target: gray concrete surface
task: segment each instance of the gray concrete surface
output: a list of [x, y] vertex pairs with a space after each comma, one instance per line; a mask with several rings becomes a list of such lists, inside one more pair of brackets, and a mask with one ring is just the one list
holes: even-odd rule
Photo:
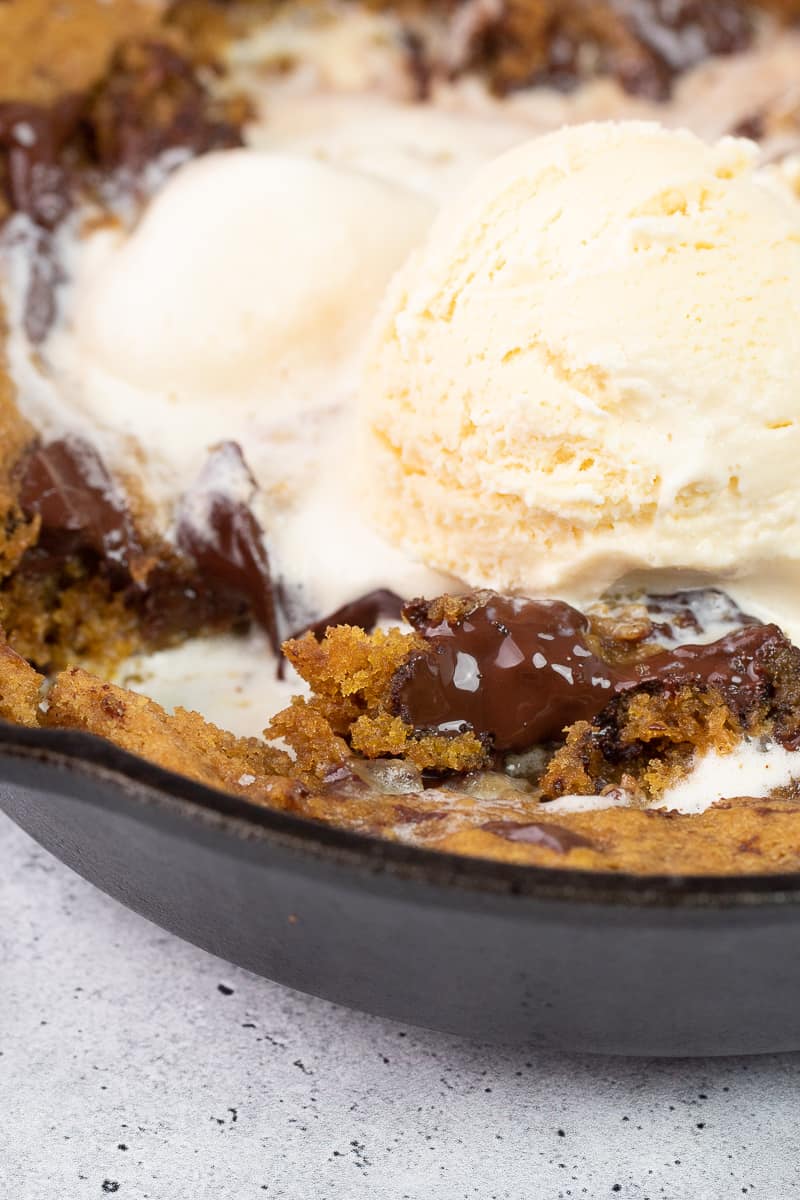
[[92, 889], [0, 817], [0, 1197], [4, 1200], [79, 1200], [116, 1194], [123, 1200], [362, 1200], [628, 1198], [789, 1200], [800, 1195], [800, 1055], [721, 1060], [643, 1061], [552, 1055], [534, 1057], [448, 1038], [337, 1009], [257, 979], [165, 934]]

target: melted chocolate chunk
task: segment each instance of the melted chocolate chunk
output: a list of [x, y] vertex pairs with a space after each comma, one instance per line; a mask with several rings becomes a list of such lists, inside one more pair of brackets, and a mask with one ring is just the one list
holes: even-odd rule
[[140, 543], [127, 503], [94, 447], [77, 437], [70, 437], [36, 448], [25, 462], [20, 484], [20, 505], [27, 518], [40, 518], [38, 541], [25, 555], [22, 568], [29, 577], [51, 576], [68, 586], [81, 571], [101, 574], [134, 612], [147, 640], [157, 646], [188, 630], [228, 628], [251, 613], [264, 625], [277, 652], [278, 643], [268, 561], [260, 527], [248, 506], [255, 486], [237, 446], [223, 443], [211, 456], [201, 479], [182, 504], [178, 542], [187, 559], [168, 552], [162, 562], [148, 555]]
[[50, 106], [13, 102], [0, 102], [0, 185], [11, 211], [24, 213], [37, 225], [46, 230], [53, 230], [70, 210], [72, 181], [69, 166], [64, 160], [64, 152], [80, 125], [83, 103], [81, 96], [67, 96]]
[[652, 54], [670, 76], [682, 73], [710, 56], [733, 54], [746, 48], [751, 40], [753, 30], [750, 6], [740, 0], [621, 0], [617, 0], [617, 7], [627, 19], [636, 37]]
[[536, 77], [538, 82], [564, 92], [569, 92], [577, 86], [581, 76], [579, 55], [581, 43], [564, 30], [554, 29], [548, 43], [544, 65]]
[[237, 442], [223, 442], [213, 450], [196, 484], [183, 500], [178, 523], [178, 543], [182, 551], [193, 558], [201, 575], [212, 582], [215, 587], [242, 599], [245, 611], [248, 606], [267, 633], [276, 655], [280, 649], [275, 596], [263, 531], [250, 506], [257, 487]]
[[79, 437], [68, 437], [36, 448], [27, 461], [20, 489], [20, 506], [27, 517], [39, 516], [41, 523], [39, 546], [56, 557], [88, 550], [102, 558], [114, 571], [127, 573], [141, 550], [124, 497], [119, 492], [95, 449]]
[[415, 654], [397, 674], [393, 687], [394, 709], [402, 719], [417, 728], [456, 733], [467, 727], [479, 734], [491, 734], [497, 749], [520, 749], [555, 736], [571, 721], [596, 714], [610, 698], [612, 685], [606, 664], [595, 658], [584, 640], [590, 624], [585, 616], [562, 602], [534, 602], [492, 596], [457, 623], [444, 620], [431, 627], [423, 606], [410, 605], [404, 610], [407, 619], [429, 644], [429, 651]]
[[137, 611], [143, 626], [155, 643], [185, 629], [228, 624], [251, 613], [265, 627], [275, 651], [279, 649], [274, 600], [262, 530], [249, 506], [256, 487], [237, 445], [225, 442], [213, 451], [198, 482], [181, 504], [177, 543], [190, 562], [152, 563], [143, 552], [125, 499], [94, 447], [77, 437], [69, 437], [36, 448], [26, 462], [20, 486], [20, 505], [27, 518], [40, 517], [41, 526], [37, 546], [26, 555], [25, 566], [30, 573], [57, 572], [71, 559], [88, 559], [92, 571], [99, 568]]
[[443, 60], [452, 76], [480, 66], [488, 75], [495, 90], [502, 93], [539, 83], [568, 92], [584, 79], [606, 74], [615, 77], [626, 90], [658, 100], [668, 97], [674, 78], [712, 55], [730, 54], [746, 48], [753, 35], [752, 5], [744, 0], [563, 0], [529, 5], [503, 3], [496, 0], [470, 0], [455, 7]]
[[572, 830], [556, 824], [543, 822], [521, 824], [510, 821], [499, 820], [483, 824], [481, 828], [511, 842], [538, 845], [560, 854], [566, 854], [570, 849], [582, 847], [593, 848], [594, 844], [591, 840]]
[[396, 674], [392, 687], [393, 710], [419, 731], [453, 733], [471, 729], [480, 736], [489, 736], [498, 751], [518, 750], [558, 738], [569, 724], [595, 718], [614, 696], [651, 681], [675, 688], [688, 684], [718, 688], [736, 711], [751, 707], [763, 691], [765, 654], [787, 642], [776, 626], [751, 625], [707, 645], [682, 645], [635, 663], [611, 665], [598, 656], [587, 639], [589, 621], [581, 612], [562, 602], [524, 600], [483, 593], [475, 606], [457, 619], [429, 620], [428, 606], [419, 601], [405, 607], [405, 616], [428, 643], [428, 650], [416, 652]]
[[733, 54], [745, 49], [751, 41], [753, 28], [749, 5], [739, 0], [618, 0], [616, 7], [621, 11], [642, 51], [638, 56], [619, 56], [615, 71], [621, 84], [630, 92], [658, 100], [668, 98], [674, 78], [712, 56]]
[[182, 147], [198, 154], [242, 145], [241, 122], [217, 104], [202, 81], [195, 66], [168, 44], [152, 40], [141, 40], [126, 44], [117, 53], [106, 78], [90, 101], [87, 112], [89, 142], [93, 160], [104, 169], [123, 167], [135, 172], [166, 151]]
[[403, 600], [395, 593], [387, 589], [376, 589], [344, 605], [326, 617], [318, 621], [301, 627], [290, 636], [296, 639], [309, 631], [316, 637], [322, 639], [328, 627], [343, 625], [357, 626], [367, 632], [371, 632], [382, 618], [400, 619], [403, 607]]
[[746, 138], [755, 141], [759, 141], [764, 138], [766, 132], [765, 121], [765, 115], [761, 112], [756, 112], [742, 119], [731, 128], [730, 133], [731, 136]]
[[31, 268], [24, 314], [25, 331], [34, 345], [44, 340], [56, 315], [55, 289], [62, 278], [50, 235], [68, 214], [81, 190], [98, 183], [105, 173], [122, 167], [133, 174], [164, 152], [182, 147], [196, 154], [240, 145], [244, 110], [232, 103], [223, 109], [211, 95], [193, 65], [171, 47], [155, 41], [133, 41], [120, 48], [104, 81], [90, 94], [67, 95], [50, 105], [0, 101], [0, 199], [0, 223], [5, 212], [25, 214], [41, 233], [31, 248]]
[[43, 341], [53, 322], [56, 310], [55, 291], [62, 274], [55, 255], [51, 233], [67, 214], [72, 206], [73, 173], [66, 160], [65, 151], [79, 126], [82, 102], [80, 97], [68, 96], [49, 107], [25, 103], [9, 102], [0, 103], [0, 190], [10, 211], [26, 214], [37, 228], [37, 236], [30, 242], [30, 271], [24, 307], [24, 326], [28, 337], [35, 345]]
[[212, 96], [194, 65], [170, 46], [150, 39], [127, 42], [117, 53], [105, 78], [92, 93], [67, 95], [50, 105], [0, 101], [0, 187], [12, 212], [23, 212], [42, 229], [53, 230], [71, 210], [77, 183], [92, 172], [124, 168], [135, 173], [167, 150], [182, 148], [198, 154], [242, 145], [241, 124], [246, 115], [243, 105], [231, 102], [222, 107]]

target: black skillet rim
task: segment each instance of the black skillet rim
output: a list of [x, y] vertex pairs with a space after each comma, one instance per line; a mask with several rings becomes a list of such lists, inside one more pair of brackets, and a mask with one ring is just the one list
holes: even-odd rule
[[[93, 734], [78, 730], [29, 728], [0, 720], [0, 757], [41, 762], [50, 767], [91, 777], [98, 786], [115, 784], [143, 809], [156, 804], [177, 810], [190, 831], [212, 818], [240, 839], [265, 838], [308, 855], [378, 874], [384, 873], [457, 890], [616, 906], [708, 909], [773, 906], [800, 903], [800, 873], [738, 876], [637, 875], [526, 866], [409, 846], [255, 804], [162, 768]], [[90, 795], [85, 797], [91, 804], [99, 802]], [[5, 782], [0, 765], [0, 784]]]

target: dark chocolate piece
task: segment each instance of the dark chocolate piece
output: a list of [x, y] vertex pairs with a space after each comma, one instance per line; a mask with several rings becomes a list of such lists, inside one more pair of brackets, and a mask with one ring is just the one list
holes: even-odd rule
[[29, 339], [35, 344], [42, 342], [53, 322], [56, 311], [55, 290], [62, 277], [55, 255], [50, 234], [68, 213], [72, 204], [73, 177], [71, 169], [64, 160], [64, 151], [79, 126], [82, 104], [80, 96], [66, 96], [50, 107], [18, 102], [0, 102], [0, 189], [11, 211], [26, 214], [38, 229], [38, 235], [30, 244], [30, 272], [24, 308], [24, 326]]
[[608, 11], [620, 19], [632, 38], [632, 46], [619, 37], [609, 36], [605, 54], [606, 68], [628, 92], [657, 100], [668, 99], [675, 78], [712, 56], [733, 54], [747, 48], [753, 37], [752, 6], [744, 0], [611, 0]]
[[105, 171], [123, 168], [136, 173], [167, 150], [185, 149], [195, 155], [242, 145], [241, 122], [247, 114], [241, 105], [220, 106], [201, 79], [195, 66], [169, 45], [153, 40], [128, 41], [117, 53], [106, 76], [93, 93], [65, 95], [50, 106], [11, 101], [0, 102], [0, 187], [12, 212], [24, 212], [38, 227], [52, 231], [71, 209], [77, 183], [98, 168]]
[[580, 612], [561, 602], [516, 600], [492, 595], [456, 624], [445, 621], [430, 625], [425, 605], [406, 605], [405, 616], [429, 644], [429, 651], [416, 653], [394, 678], [393, 697], [395, 711], [408, 723], [420, 729], [459, 732], [468, 727], [480, 734], [491, 734], [496, 749], [520, 749], [558, 735], [566, 723], [598, 713], [613, 693], [607, 665], [595, 657], [584, 642], [590, 623]]
[[584, 79], [602, 75], [614, 76], [625, 90], [660, 101], [668, 96], [675, 78], [712, 55], [732, 54], [748, 47], [754, 32], [753, 5], [744, 0], [575, 0], [534, 4], [470, 0], [454, 7], [442, 61], [445, 72], [456, 76], [477, 67], [487, 74], [494, 89], [501, 93], [538, 83], [565, 91], [573, 90]]
[[763, 112], [754, 112], [754, 113], [742, 119], [731, 128], [730, 133], [731, 136], [746, 138], [755, 141], [759, 141], [763, 139], [766, 133], [765, 122], [765, 116]]
[[251, 508], [257, 485], [236, 442], [228, 441], [220, 444], [212, 451], [196, 484], [183, 499], [179, 515], [177, 540], [181, 550], [194, 559], [201, 576], [212, 582], [215, 588], [239, 597], [266, 631], [276, 655], [280, 651], [275, 595], [263, 531]]
[[547, 44], [545, 62], [542, 68], [536, 75], [536, 82], [567, 93], [577, 87], [581, 77], [580, 62], [580, 41], [566, 31], [555, 28]]
[[25, 213], [37, 225], [46, 230], [53, 230], [66, 215], [71, 206], [71, 173], [63, 158], [63, 152], [79, 128], [83, 104], [81, 96], [69, 95], [49, 106], [17, 102], [0, 102], [0, 185], [12, 211]]
[[404, 601], [395, 593], [387, 589], [376, 589], [344, 605], [323, 619], [301, 627], [290, 636], [295, 639], [310, 631], [318, 638], [323, 637], [328, 627], [347, 625], [358, 627], [370, 633], [381, 618], [400, 619]]
[[638, 41], [649, 50], [670, 77], [674, 77], [712, 56], [733, 54], [748, 48], [753, 32], [751, 6], [741, 0], [616, 0], [615, 6], [626, 19]]
[[145, 39], [127, 43], [116, 53], [106, 78], [91, 100], [86, 113], [92, 160], [104, 169], [123, 168], [136, 172], [167, 150], [184, 148], [196, 155], [242, 145], [241, 128], [211, 95], [192, 63], [165, 42]]
[[594, 842], [575, 831], [557, 824], [546, 822], [527, 823], [523, 824], [511, 821], [499, 820], [483, 824], [481, 828], [511, 842], [539, 845], [560, 854], [566, 854], [570, 849], [582, 847], [594, 848]]
[[132, 564], [141, 550], [127, 505], [94, 447], [77, 436], [71, 436], [37, 447], [27, 461], [20, 489], [20, 505], [26, 516], [41, 518], [40, 546], [45, 549], [58, 547], [58, 555], [92, 550], [118, 572], [130, 572]]
[[767, 650], [787, 643], [777, 626], [750, 625], [708, 645], [683, 645], [632, 664], [609, 664], [597, 655], [587, 640], [589, 621], [582, 613], [561, 601], [537, 601], [482, 594], [470, 612], [456, 620], [439, 620], [432, 625], [423, 601], [406, 606], [404, 615], [428, 643], [428, 650], [415, 652], [396, 674], [392, 688], [393, 710], [419, 731], [458, 732], [467, 729], [491, 738], [496, 750], [518, 750], [559, 737], [568, 725], [597, 716], [614, 696], [651, 681], [677, 688], [688, 683], [718, 688], [735, 710], [751, 707], [764, 688], [762, 664]]
[[0, 193], [12, 213], [25, 213], [41, 233], [34, 245], [24, 318], [26, 333], [34, 345], [44, 340], [56, 315], [55, 291], [61, 276], [50, 235], [69, 213], [83, 184], [98, 182], [104, 172], [122, 168], [134, 174], [167, 150], [183, 148], [195, 155], [242, 144], [240, 122], [246, 114], [229, 105], [223, 109], [211, 95], [192, 64], [171, 47], [158, 41], [131, 41], [119, 50], [105, 79], [91, 95], [67, 94], [49, 106], [13, 101], [0, 102]]
[[68, 587], [75, 578], [75, 570], [101, 574], [137, 615], [137, 620], [149, 644], [162, 645], [188, 630], [228, 628], [252, 613], [265, 626], [277, 653], [278, 645], [267, 558], [260, 527], [246, 503], [255, 486], [237, 447], [225, 444], [212, 455], [203, 478], [183, 502], [179, 532], [180, 547], [189, 557], [185, 560], [161, 547], [153, 558], [142, 548], [122, 490], [115, 483], [94, 447], [75, 436], [37, 447], [25, 462], [20, 484], [20, 505], [27, 518], [40, 517], [38, 543], [25, 554], [21, 569], [31, 577], [51, 575]]

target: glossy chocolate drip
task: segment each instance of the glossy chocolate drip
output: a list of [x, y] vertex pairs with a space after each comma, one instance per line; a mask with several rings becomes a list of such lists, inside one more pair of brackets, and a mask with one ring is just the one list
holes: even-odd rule
[[394, 712], [420, 731], [457, 732], [466, 728], [491, 738], [496, 750], [522, 750], [535, 744], [559, 738], [566, 726], [596, 717], [613, 697], [644, 683], [659, 682], [672, 688], [691, 683], [719, 688], [735, 709], [750, 705], [763, 687], [762, 662], [766, 649], [787, 643], [776, 626], [750, 625], [711, 644], [679, 646], [636, 663], [611, 665], [598, 656], [587, 639], [590, 623], [583, 614], [563, 602], [514, 599], [490, 594], [464, 616], [431, 624], [425, 604], [407, 605], [405, 616], [428, 643], [428, 650], [415, 653], [396, 674], [392, 690]]
[[212, 451], [205, 467], [193, 489], [184, 498], [179, 517], [177, 541], [182, 551], [193, 558], [201, 575], [215, 587], [241, 598], [267, 633], [276, 655], [280, 649], [275, 596], [263, 531], [250, 506], [257, 487], [237, 442], [223, 442]]
[[40, 518], [39, 540], [24, 562], [28, 573], [58, 572], [69, 559], [90, 557], [90, 571], [101, 570], [139, 611], [143, 625], [156, 642], [176, 631], [227, 623], [251, 612], [266, 630], [277, 654], [279, 643], [269, 563], [260, 526], [249, 506], [256, 486], [236, 443], [224, 443], [213, 451], [198, 482], [182, 501], [177, 540], [190, 562], [151, 563], [144, 554], [126, 500], [94, 448], [79, 437], [69, 437], [36, 448], [26, 462], [20, 486], [20, 504], [27, 518]]
[[537, 845], [565, 855], [570, 849], [583, 847], [592, 848], [594, 844], [591, 840], [576, 832], [563, 826], [547, 822], [523, 823], [501, 820], [485, 823], [481, 828], [510, 842]]
[[36, 448], [28, 460], [20, 486], [20, 504], [27, 517], [39, 516], [41, 523], [39, 545], [54, 556], [91, 550], [119, 573], [127, 573], [141, 550], [125, 500], [116, 487], [97, 451], [80, 437], [67, 437]]
[[387, 589], [376, 589], [342, 606], [323, 619], [301, 627], [290, 636], [295, 639], [310, 631], [315, 637], [322, 638], [329, 627], [344, 625], [356, 626], [368, 632], [372, 631], [382, 618], [400, 620], [403, 606], [403, 601], [397, 594]]

